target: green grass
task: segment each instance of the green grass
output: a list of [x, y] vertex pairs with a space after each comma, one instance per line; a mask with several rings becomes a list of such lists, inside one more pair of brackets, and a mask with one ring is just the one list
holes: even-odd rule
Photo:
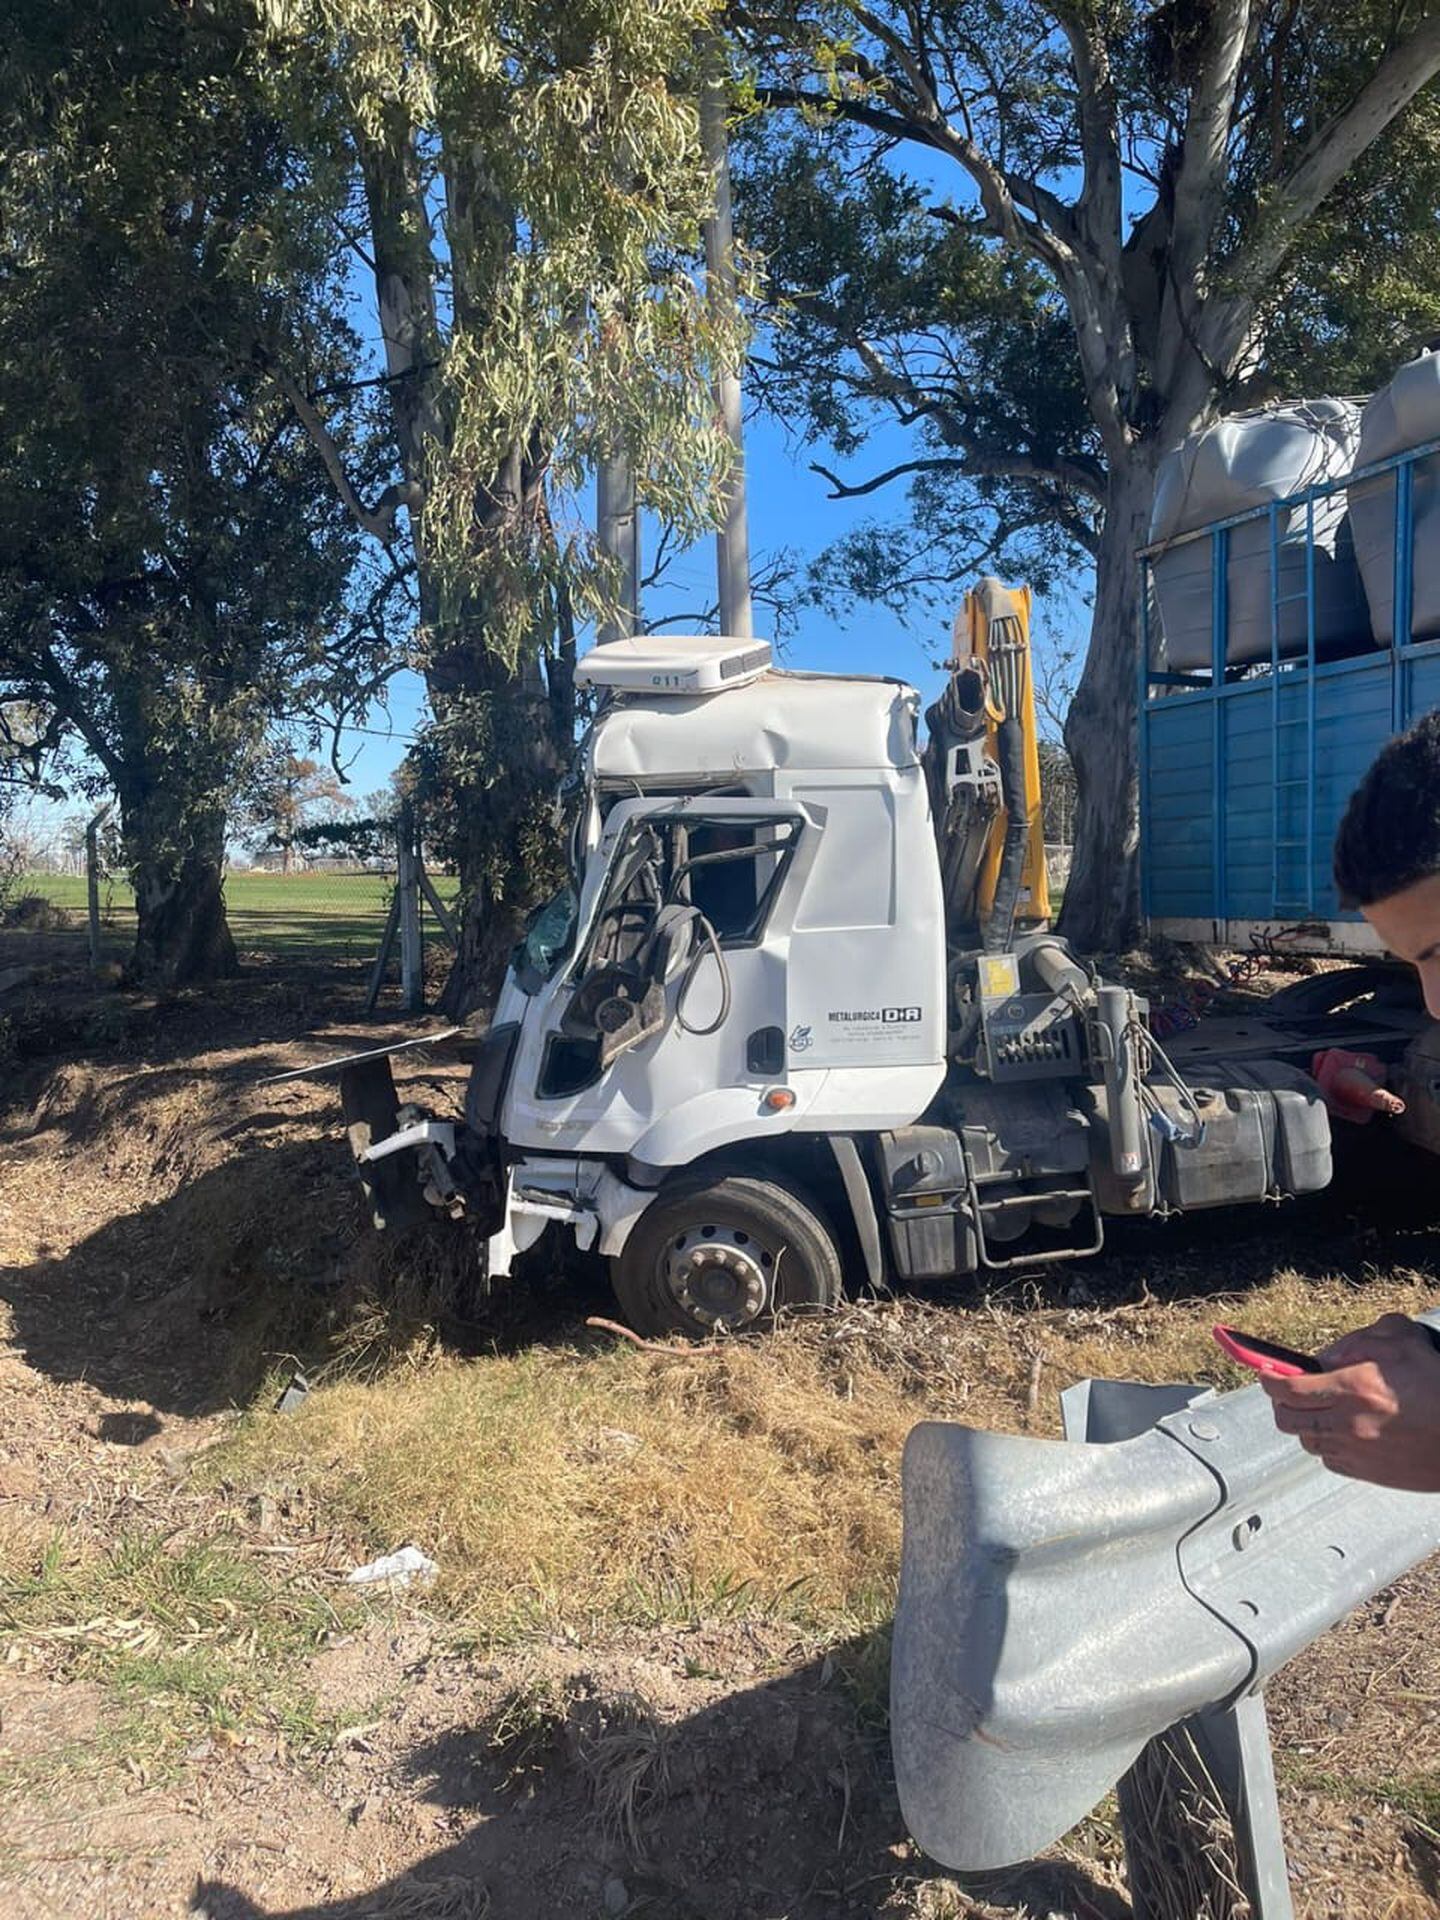
[[[377, 949], [391, 899], [392, 879], [384, 873], [299, 873], [291, 875], [254, 871], [231, 871], [225, 881], [228, 923], [240, 950], [268, 951], [311, 959], [358, 960], [372, 956]], [[36, 894], [82, 919], [87, 910], [87, 887], [83, 875], [36, 873], [21, 877], [13, 895]], [[132, 889], [121, 879], [107, 879], [101, 886], [101, 912], [107, 923], [127, 936], [133, 928], [134, 908]], [[458, 881], [452, 876], [435, 876], [432, 883], [447, 906], [458, 896]], [[427, 910], [423, 921], [427, 932], [439, 934], [433, 917]]]
[[1440, 1842], [1440, 1773], [1423, 1766], [1411, 1776], [1347, 1766], [1343, 1772], [1306, 1756], [1278, 1750], [1274, 1761], [1278, 1780], [1300, 1791], [1325, 1794], [1341, 1802], [1356, 1802], [1377, 1807], [1388, 1806], [1412, 1820], [1430, 1836]]
[[[110, 1726], [89, 1757], [102, 1767], [116, 1753], [126, 1753], [148, 1767], [162, 1766], [199, 1736], [235, 1742], [253, 1730], [282, 1731], [293, 1746], [324, 1745], [339, 1727], [318, 1713], [304, 1679], [304, 1664], [340, 1618], [327, 1597], [286, 1569], [259, 1562], [223, 1539], [180, 1544], [164, 1533], [136, 1531], [95, 1552], [56, 1534], [27, 1552], [23, 1542], [0, 1577], [0, 1644], [43, 1657], [68, 1675], [101, 1685], [112, 1708]], [[52, 1754], [44, 1762], [70, 1770], [65, 1754]]]

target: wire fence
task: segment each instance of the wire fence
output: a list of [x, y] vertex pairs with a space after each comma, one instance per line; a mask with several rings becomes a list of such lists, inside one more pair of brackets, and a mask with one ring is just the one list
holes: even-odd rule
[[[307, 856], [298, 850], [265, 863], [228, 865], [224, 882], [227, 921], [243, 962], [351, 972], [362, 982], [376, 965], [395, 906], [399, 874], [398, 839], [393, 830], [377, 837], [377, 853], [362, 860]], [[0, 852], [0, 920], [17, 929], [42, 931], [62, 948], [74, 943], [80, 958], [89, 948], [89, 886], [83, 818], [36, 809], [13, 830], [9, 822]], [[97, 935], [93, 960], [123, 962], [134, 940], [136, 917], [132, 887], [100, 852], [96, 873]], [[420, 892], [415, 904], [424, 976], [433, 982], [447, 964], [451, 944], [433, 904]], [[425, 876], [442, 909], [451, 910], [458, 900], [458, 879], [431, 869]], [[398, 954], [387, 977], [399, 974]]]

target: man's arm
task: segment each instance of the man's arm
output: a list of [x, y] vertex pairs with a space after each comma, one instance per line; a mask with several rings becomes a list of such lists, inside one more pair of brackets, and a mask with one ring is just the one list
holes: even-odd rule
[[1405, 1491], [1440, 1492], [1440, 1351], [1425, 1327], [1402, 1315], [1387, 1314], [1369, 1327], [1345, 1336], [1320, 1356], [1326, 1372], [1293, 1378], [1261, 1377], [1261, 1385], [1273, 1403], [1277, 1427], [1300, 1438], [1301, 1444], [1335, 1473]]

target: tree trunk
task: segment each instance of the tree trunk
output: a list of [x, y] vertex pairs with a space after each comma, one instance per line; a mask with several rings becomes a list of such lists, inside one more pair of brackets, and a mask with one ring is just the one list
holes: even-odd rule
[[132, 856], [131, 873], [137, 907], [137, 936], [126, 977], [136, 983], [177, 986], [228, 977], [239, 971], [235, 946], [227, 923], [223, 892], [224, 854], [224, 817], [211, 809], [187, 817], [180, 833], [156, 833], [142, 802], [124, 808], [125, 837]]
[[1139, 579], [1136, 551], [1147, 541], [1157, 446], [1143, 440], [1112, 466], [1102, 538], [1097, 558], [1094, 619], [1085, 668], [1065, 726], [1065, 741], [1076, 771], [1073, 860], [1059, 923], [1060, 931], [1083, 952], [1120, 951], [1133, 942], [1139, 931], [1137, 780], [1136, 775]]
[[539, 661], [532, 659], [513, 670], [478, 644], [449, 652], [434, 663], [428, 675], [432, 702], [443, 737], [447, 710], [459, 702], [484, 716], [488, 739], [473, 756], [474, 776], [437, 795], [458, 865], [462, 902], [459, 948], [441, 1000], [442, 1010], [454, 1019], [493, 1002], [528, 912], [560, 883], [564, 869], [563, 850], [551, 816], [558, 783], [568, 760], [573, 737], [573, 700], [559, 697], [567, 684], [562, 667], [553, 670], [553, 692]]

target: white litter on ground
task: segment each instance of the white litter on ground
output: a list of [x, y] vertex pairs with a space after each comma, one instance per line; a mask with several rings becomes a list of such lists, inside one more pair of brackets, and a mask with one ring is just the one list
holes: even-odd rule
[[435, 1578], [439, 1570], [437, 1565], [412, 1544], [406, 1546], [355, 1569], [346, 1576], [346, 1584], [359, 1585], [381, 1583], [403, 1586], [416, 1579], [427, 1585]]

